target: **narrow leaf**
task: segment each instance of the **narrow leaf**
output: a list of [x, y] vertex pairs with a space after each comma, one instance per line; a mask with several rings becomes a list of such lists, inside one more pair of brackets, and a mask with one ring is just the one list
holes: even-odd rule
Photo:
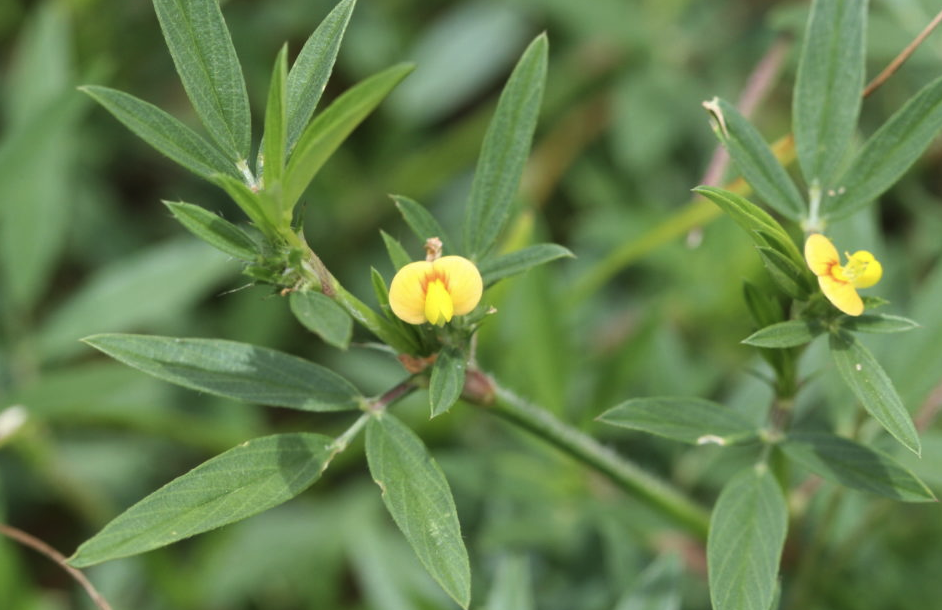
[[383, 312], [388, 314], [390, 310], [389, 306], [388, 289], [386, 281], [378, 270], [372, 267], [371, 268], [371, 282], [377, 302]]
[[432, 418], [447, 412], [460, 397], [464, 387], [467, 362], [467, 357], [462, 350], [450, 347], [442, 350], [439, 354], [433, 366], [429, 386], [429, 392]]
[[287, 47], [285, 44], [279, 52], [274, 65], [267, 101], [263, 142], [263, 174], [265, 187], [269, 189], [281, 180], [284, 171], [287, 149], [286, 86], [285, 82], [287, 77]]
[[380, 230], [381, 235], [385, 245], [391, 262], [393, 266], [397, 271], [406, 265], [412, 262], [412, 258], [398, 240], [388, 234], [384, 231]]
[[139, 554], [246, 518], [278, 505], [296, 496], [316, 481], [327, 466], [332, 455], [332, 439], [318, 434], [295, 433], [274, 435], [250, 440], [211, 459], [153, 493], [131, 507], [108, 524], [95, 536], [81, 545], [68, 561], [73, 567], [85, 567], [116, 558]]
[[238, 176], [235, 164], [229, 160], [217, 148], [191, 129], [169, 114], [157, 107], [126, 93], [105, 87], [97, 86], [84, 86], [79, 89], [91, 96], [130, 130], [161, 153], [187, 169], [205, 178], [217, 173]]
[[259, 404], [285, 407], [309, 411], [338, 411], [359, 409], [362, 398], [354, 386], [332, 371], [297, 357], [273, 350], [248, 344], [221, 340], [180, 338], [124, 334], [101, 334], [86, 338], [84, 342], [118, 360], [153, 376], [178, 385], [216, 395]]
[[501, 280], [526, 271], [532, 268], [560, 258], [574, 257], [571, 251], [564, 247], [556, 244], [536, 244], [519, 250], [498, 256], [486, 258], [478, 265], [486, 288]]
[[715, 131], [741, 173], [759, 196], [773, 208], [786, 217], [796, 220], [805, 213], [805, 204], [796, 186], [761, 135], [737, 109], [724, 100], [716, 98], [709, 102], [704, 102], [704, 107], [713, 115]]
[[756, 438], [758, 431], [753, 423], [737, 412], [722, 405], [705, 399], [686, 397], [652, 397], [631, 399], [610, 409], [597, 418], [601, 422], [620, 427], [637, 430], [692, 444], [711, 444], [726, 445], [747, 442]]
[[710, 594], [714, 610], [766, 610], [770, 608], [775, 592], [778, 568], [787, 529], [787, 509], [784, 496], [777, 482], [764, 464], [760, 464], [737, 475], [725, 486], [718, 499], [712, 515], [707, 545], [707, 557]]
[[517, 64], [500, 97], [497, 109], [485, 136], [475, 173], [466, 212], [464, 231], [465, 249], [473, 260], [481, 259], [493, 245], [509, 217], [511, 204], [516, 194], [525, 163], [528, 156], [542, 99], [546, 75], [548, 42], [544, 34], [537, 37], [528, 47]]
[[304, 130], [312, 116], [332, 71], [344, 33], [355, 5], [355, 0], [342, 0], [321, 23], [307, 40], [292, 66], [287, 78], [287, 150], [291, 150]]
[[830, 341], [831, 355], [841, 376], [867, 411], [893, 436], [906, 447], [916, 454], [920, 454], [920, 441], [911, 417], [905, 408], [891, 381], [883, 369], [870, 352], [851, 335], [843, 331], [831, 335]]
[[897, 181], [902, 174], [914, 164], [942, 129], [942, 76], [924, 87], [870, 137], [835, 187], [836, 196], [824, 199], [823, 212], [829, 217], [837, 219], [849, 216], [872, 202]]
[[163, 201], [175, 218], [197, 237], [212, 245], [221, 251], [240, 260], [251, 261], [256, 259], [258, 255], [257, 248], [251, 238], [239, 227], [225, 220], [218, 215], [198, 206], [183, 202], [175, 202]]
[[408, 225], [423, 244], [430, 238], [437, 237], [442, 241], [445, 248], [453, 248], [457, 245], [452, 243], [439, 224], [426, 208], [409, 198], [392, 194], [392, 199]]
[[791, 320], [770, 325], [757, 331], [741, 342], [758, 347], [773, 348], [787, 348], [802, 345], [811, 341], [825, 330], [823, 326], [815, 321], [799, 320]]
[[167, 45], [191, 103], [211, 136], [233, 162], [247, 160], [251, 145], [251, 122], [248, 97], [242, 71], [217, 0], [154, 0], [154, 5]]
[[851, 488], [908, 502], [934, 501], [935, 497], [926, 485], [914, 475], [888, 455], [848, 439], [822, 432], [795, 432], [789, 434], [785, 442], [779, 445], [787, 456], [821, 477]]
[[461, 607], [468, 608], [470, 601], [470, 571], [468, 555], [461, 534], [454, 500], [443, 472], [415, 433], [388, 413], [383, 413], [371, 419], [367, 426], [366, 451], [369, 468], [372, 476], [382, 491], [382, 497], [387, 509], [428, 572]]
[[212, 182], [224, 190], [262, 232], [272, 236], [277, 234], [275, 227], [278, 227], [276, 205], [262, 192], [253, 191], [240, 180], [227, 175], [216, 174], [211, 177]]
[[284, 180], [285, 207], [289, 209], [298, 201], [317, 172], [346, 138], [376, 107], [414, 67], [407, 64], [400, 64], [387, 69], [360, 82], [339, 97], [307, 126], [299, 138], [289, 161]]
[[306, 328], [319, 336], [327, 343], [341, 349], [347, 349], [352, 336], [353, 322], [350, 316], [333, 299], [321, 293], [308, 291], [306, 292], [293, 292], [290, 297], [290, 308], [294, 315]]
[[792, 108], [796, 151], [801, 169], [808, 185], [817, 180], [822, 188], [831, 188], [834, 172], [838, 167], [853, 136], [860, 110], [865, 71], [865, 40], [867, 0], [814, 0], [810, 14], [800, 57]]
[[799, 266], [792, 259], [785, 256], [779, 251], [769, 247], [761, 246], [756, 248], [765, 267], [776, 284], [786, 294], [796, 300], [807, 300], [810, 293], [807, 277], [809, 273], [806, 266]]
[[841, 318], [841, 326], [850, 331], [864, 332], [882, 334], [902, 332], [914, 329], [920, 326], [917, 322], [904, 317], [887, 314], [865, 314], [863, 315], [854, 317], [850, 316], [845, 316]]

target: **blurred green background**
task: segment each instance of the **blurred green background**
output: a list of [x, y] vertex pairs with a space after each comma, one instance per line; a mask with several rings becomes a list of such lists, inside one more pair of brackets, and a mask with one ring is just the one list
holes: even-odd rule
[[[481, 139], [503, 81], [530, 38], [546, 30], [551, 48], [547, 93], [508, 248], [535, 239], [561, 242], [578, 256], [504, 283], [486, 296], [499, 310], [480, 333], [480, 362], [512, 389], [583, 428], [710, 505], [728, 475], [753, 454], [695, 448], [605, 429], [591, 421], [604, 410], [629, 397], [659, 394], [708, 396], [762, 419], [771, 395], [760, 358], [739, 340], [754, 331], [741, 296], [742, 279], [766, 283], [748, 239], [732, 222], [709, 213], [690, 223], [689, 190], [702, 181], [716, 144], [699, 103], [716, 95], [736, 101], [759, 61], [777, 44], [787, 51], [753, 118], [769, 141], [787, 133], [797, 47], [808, 4], [735, 0], [464, 0], [362, 0], [353, 14], [325, 100], [374, 72], [399, 61], [416, 61], [417, 69], [326, 165], [305, 197], [305, 235], [334, 274], [359, 297], [370, 300], [369, 268], [392, 276], [378, 229], [401, 239], [418, 259], [421, 251], [386, 194], [403, 194], [420, 201], [456, 234]], [[107, 84], [156, 104], [191, 124], [196, 124], [147, 0], [2, 1], [0, 14], [0, 520], [39, 536], [67, 554], [132, 502], [215, 454], [254, 436], [288, 430], [342, 431], [348, 416], [265, 410], [170, 387], [96, 354], [77, 339], [97, 332], [122, 331], [233, 339], [285, 350], [337, 369], [368, 393], [381, 393], [404, 375], [394, 358], [356, 346], [346, 353], [324, 345], [293, 319], [285, 299], [240, 277], [238, 264], [189, 237], [160, 203], [161, 198], [199, 204], [238, 222], [245, 220], [223, 194], [167, 161], [74, 89], [81, 83]], [[482, 412], [464, 406], [430, 422], [422, 394], [395, 408], [425, 439], [450, 479], [472, 561], [475, 607], [485, 607], [494, 580], [529, 569], [536, 608], [554, 610], [636, 609], [631, 592], [646, 583], [643, 571], [659, 554], [680, 552], [684, 569], [665, 571], [684, 608], [708, 608], [701, 552], [671, 530], [670, 524], [564, 456]], [[105, 564], [87, 571], [116, 609], [431, 609], [456, 607], [429, 579], [385, 513], [358, 447], [351, 448], [308, 493], [268, 513], [147, 555]], [[795, 519], [783, 562], [785, 606], [793, 584], [809, 592], [801, 609], [933, 608], [942, 594], [942, 522], [934, 505], [903, 506], [824, 485], [814, 495], [792, 497]], [[830, 229], [839, 249], [872, 249], [885, 264], [885, 280], [872, 292], [892, 301], [885, 311], [915, 318], [924, 327], [901, 337], [864, 339], [885, 365], [910, 411], [925, 421], [923, 458], [897, 456], [942, 493], [942, 432], [932, 416], [942, 405], [942, 265], [942, 147], [937, 143], [881, 204]], [[222, 7], [244, 68], [258, 127], [272, 60], [285, 39], [293, 55], [334, 4], [328, 0], [230, 0]], [[32, 552], [0, 538], [0, 610], [53, 610], [93, 607], [59, 568]], [[933, 17], [931, 0], [872, 0], [867, 72], [875, 75]], [[853, 401], [816, 343], [803, 361], [812, 378], [799, 396], [799, 417], [827, 419], [845, 433], [858, 424]], [[924, 83], [942, 72], [942, 35], [936, 35], [863, 106], [862, 132], [869, 134]], [[827, 509], [838, 513], [828, 532], [814, 526]], [[801, 571], [812, 544], [820, 570]], [[876, 429], [864, 427], [863, 438], [881, 444]], [[3, 427], [25, 413], [25, 423], [12, 432]]]

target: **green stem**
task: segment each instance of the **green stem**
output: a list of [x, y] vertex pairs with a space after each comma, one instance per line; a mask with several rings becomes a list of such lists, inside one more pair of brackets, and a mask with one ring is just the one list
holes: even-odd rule
[[706, 539], [709, 528], [709, 512], [666, 482], [647, 473], [634, 463], [620, 456], [590, 436], [557, 419], [550, 413], [525, 401], [503, 388], [495, 387], [493, 391], [493, 403], [486, 405], [490, 411], [526, 429], [596, 470], [606, 475], [630, 494], [674, 521], [702, 540]]

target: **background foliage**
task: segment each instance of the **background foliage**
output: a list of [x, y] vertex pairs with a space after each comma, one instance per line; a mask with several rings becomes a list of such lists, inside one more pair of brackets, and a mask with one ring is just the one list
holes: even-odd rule
[[[703, 396], [733, 407], [745, 417], [763, 418], [772, 391], [750, 371], [763, 369], [754, 349], [738, 343], [753, 332], [741, 294], [741, 279], [767, 283], [749, 238], [710, 207], [689, 204], [691, 187], [701, 183], [715, 143], [699, 101], [714, 97], [736, 100], [757, 62], [775, 44], [787, 45], [780, 74], [753, 119], [769, 140], [787, 132], [798, 48], [787, 40], [801, 32], [808, 12], [804, 3], [660, 2], [529, 0], [436, 3], [401, 0], [357, 6], [324, 99], [399, 61], [415, 61], [417, 69], [329, 161], [305, 195], [305, 236], [347, 288], [368, 300], [370, 265], [391, 276], [379, 228], [405, 243], [414, 259], [422, 253], [386, 193], [405, 193], [427, 204], [452, 235], [461, 233], [461, 210], [480, 143], [501, 85], [527, 42], [544, 29], [551, 38], [547, 90], [509, 244], [556, 241], [579, 257], [536, 270], [496, 289], [498, 312], [480, 331], [480, 363], [510, 386], [712, 505], [725, 481], [752, 458], [709, 446], [692, 448], [599, 425], [593, 419], [625, 398], [650, 395]], [[234, 262], [186, 236], [159, 200], [195, 201], [235, 220], [241, 213], [217, 191], [154, 152], [74, 89], [79, 83], [100, 83], [136, 94], [195, 125], [149, 2], [16, 1], [0, 7], [2, 134], [0, 138], [1, 406], [26, 405], [29, 418], [13, 437], [0, 433], [0, 511], [3, 521], [39, 535], [66, 553], [147, 492], [245, 439], [281, 432], [341, 432], [342, 421], [332, 415], [260, 409], [162, 384], [94, 354], [77, 339], [98, 332], [142, 332], [246, 341], [296, 354], [338, 370], [366, 394], [384, 391], [401, 376], [398, 363], [367, 350], [339, 351], [305, 330], [270, 288], [245, 286]], [[662, 607], [708, 608], [702, 559], [665, 521], [551, 448], [467, 407], [429, 421], [426, 396], [412, 396], [395, 410], [428, 444], [450, 480], [472, 562], [474, 603], [485, 608], [633, 608], [661, 597]], [[164, 550], [91, 568], [89, 574], [117, 608], [451, 608], [454, 603], [431, 581], [386, 514], [363, 467], [363, 451], [341, 453], [316, 487], [277, 509]], [[898, 504], [825, 485], [789, 497], [795, 518], [781, 568], [795, 608], [928, 608], [940, 597], [941, 531], [935, 505]], [[939, 144], [934, 144], [913, 171], [876, 206], [829, 227], [836, 243], [867, 244], [887, 269], [880, 292], [893, 312], [918, 320], [923, 328], [900, 335], [865, 337], [923, 430], [923, 459], [883, 444], [939, 493], [942, 435], [934, 419], [942, 376], [942, 290]], [[256, 126], [262, 119], [271, 61], [285, 39], [294, 54], [333, 2], [232, 0], [223, 7], [246, 75]], [[0, 539], [0, 608], [51, 609], [89, 606], [56, 567]], [[867, 46], [868, 75], [880, 70], [931, 18], [929, 0], [872, 1]], [[819, 338], [801, 363], [809, 371], [825, 368], [798, 396], [797, 417], [829, 419], [839, 431], [855, 429], [857, 413]], [[862, 132], [867, 135], [941, 70], [942, 39], [929, 39], [902, 71], [862, 105]]]

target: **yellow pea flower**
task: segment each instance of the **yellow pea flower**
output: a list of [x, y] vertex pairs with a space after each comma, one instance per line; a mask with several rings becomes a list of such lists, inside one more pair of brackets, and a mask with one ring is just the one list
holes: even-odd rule
[[863, 313], [864, 307], [862, 300], [857, 292], [857, 288], [865, 288], [875, 285], [882, 276], [882, 266], [870, 252], [861, 250], [852, 254], [844, 253], [848, 260], [846, 265], [841, 266], [838, 251], [829, 239], [823, 235], [815, 233], [810, 235], [805, 243], [804, 254], [809, 267], [816, 276], [823, 293], [833, 305], [846, 314], [857, 317]]
[[483, 282], [479, 271], [471, 261], [459, 256], [445, 256], [432, 261], [420, 261], [407, 264], [398, 271], [392, 281], [389, 292], [389, 303], [396, 316], [410, 324], [420, 324], [427, 322], [439, 326], [451, 321], [453, 316], [469, 314], [480, 301], [483, 290]]

